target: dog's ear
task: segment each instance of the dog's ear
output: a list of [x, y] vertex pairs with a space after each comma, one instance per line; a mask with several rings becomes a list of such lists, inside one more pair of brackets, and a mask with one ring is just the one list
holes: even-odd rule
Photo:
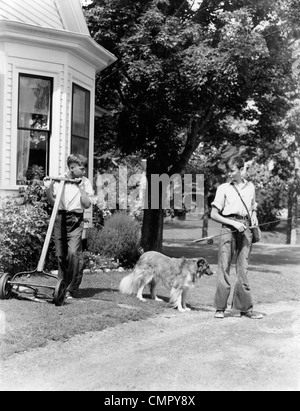
[[197, 263], [198, 269], [204, 268], [202, 267], [206, 264], [206, 260], [203, 258], [199, 258], [201, 259], [198, 259]]
[[201, 278], [203, 274], [203, 270], [205, 262], [206, 261], [202, 258], [200, 258], [199, 260], [198, 258], [196, 265], [197, 263], [197, 270], [195, 274], [195, 277], [199, 279], [200, 278]]

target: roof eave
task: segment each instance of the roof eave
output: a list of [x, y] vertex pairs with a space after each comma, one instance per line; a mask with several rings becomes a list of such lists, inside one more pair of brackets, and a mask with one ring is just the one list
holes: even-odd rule
[[96, 71], [100, 71], [106, 68], [115, 62], [118, 59], [113, 54], [100, 45], [89, 35], [54, 29], [41, 27], [12, 21], [0, 20], [0, 41], [9, 41], [26, 43], [40, 45], [57, 46], [55, 47], [67, 49], [83, 59], [93, 65]]

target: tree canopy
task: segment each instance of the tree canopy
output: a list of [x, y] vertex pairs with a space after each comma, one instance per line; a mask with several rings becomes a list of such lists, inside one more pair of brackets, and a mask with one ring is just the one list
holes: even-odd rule
[[118, 57], [117, 63], [99, 75], [96, 92], [98, 104], [112, 111], [115, 116], [101, 123], [98, 145], [99, 151], [105, 143], [107, 148], [116, 146], [125, 154], [139, 152], [155, 164], [155, 172], [172, 174], [183, 171], [192, 155], [201, 143], [206, 150], [219, 149], [229, 143], [237, 147], [244, 146], [251, 157], [260, 147], [261, 153], [272, 153], [282, 137], [282, 121], [293, 105], [287, 94], [295, 89], [295, 79], [293, 75], [293, 40], [298, 36], [300, 8], [296, 0], [203, 0], [196, 9], [192, 7], [192, 2], [179, 0], [95, 0], [86, 8], [85, 13], [91, 34], [95, 40]]

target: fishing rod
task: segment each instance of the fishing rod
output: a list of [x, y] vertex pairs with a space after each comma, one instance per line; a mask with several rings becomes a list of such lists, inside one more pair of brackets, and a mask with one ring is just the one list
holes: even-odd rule
[[[212, 244], [215, 237], [216, 238], [224, 236], [224, 233], [222, 233], [217, 235], [207, 237], [200, 239], [194, 240], [193, 242], [194, 244], [207, 241], [208, 244]], [[284, 219], [276, 220], [267, 223], [263, 223], [258, 225], [249, 227], [249, 228], [260, 227], [262, 227], [271, 224], [284, 221], [288, 221], [294, 219], [294, 217]], [[239, 231], [238, 230], [234, 230], [231, 232], [235, 233]], [[297, 219], [300, 218], [298, 215]]]

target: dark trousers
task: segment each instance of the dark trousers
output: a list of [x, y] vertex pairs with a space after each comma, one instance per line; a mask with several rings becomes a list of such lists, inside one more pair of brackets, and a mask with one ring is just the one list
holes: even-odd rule
[[68, 291], [73, 294], [78, 294], [79, 287], [82, 281], [83, 275], [83, 261], [82, 244], [83, 222], [83, 214], [75, 213], [59, 212], [56, 219], [54, 229], [54, 234], [56, 253], [58, 260], [58, 272], [59, 278], [65, 280], [68, 286]]
[[229, 298], [231, 290], [230, 277], [230, 270], [232, 261], [236, 253], [237, 256], [236, 269], [237, 275], [237, 279], [233, 295], [232, 308], [243, 312], [252, 311], [253, 305], [247, 271], [249, 264], [249, 260], [252, 248], [252, 234], [249, 228], [243, 233], [235, 232], [235, 229], [223, 225], [219, 248], [217, 289], [215, 296], [215, 306], [217, 310], [224, 311], [227, 309], [227, 302]]

